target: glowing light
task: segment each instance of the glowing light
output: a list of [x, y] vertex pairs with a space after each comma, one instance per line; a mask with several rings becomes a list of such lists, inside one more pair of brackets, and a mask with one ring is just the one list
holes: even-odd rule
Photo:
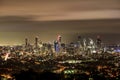
[[5, 55], [5, 59], [4, 59], [6, 62], [10, 53], [8, 53]]

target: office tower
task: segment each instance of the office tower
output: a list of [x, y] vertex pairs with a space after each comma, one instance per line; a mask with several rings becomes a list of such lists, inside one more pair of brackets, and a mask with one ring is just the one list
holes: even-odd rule
[[38, 48], [38, 37], [35, 37], [35, 48]]
[[78, 41], [81, 41], [81, 36], [78, 36]]
[[60, 48], [61, 46], [61, 35], [58, 35], [57, 38], [58, 47]]
[[61, 36], [59, 35], [58, 34], [57, 39], [58, 43], [61, 43]]
[[100, 37], [101, 36], [97, 36], [97, 40], [96, 44], [97, 42], [97, 47], [100, 48], [101, 46], [102, 41]]
[[25, 38], [25, 47], [29, 46], [28, 45], [28, 38]]
[[58, 41], [54, 41], [54, 48], [55, 52], [59, 52], [60, 50], [59, 44]]
[[82, 46], [82, 40], [81, 36], [76, 37], [78, 38], [77, 45], [80, 49]]

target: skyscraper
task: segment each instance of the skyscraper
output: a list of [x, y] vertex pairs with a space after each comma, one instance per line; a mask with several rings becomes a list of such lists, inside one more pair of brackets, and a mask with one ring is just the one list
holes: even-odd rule
[[96, 43], [98, 48], [102, 47], [101, 46], [102, 41], [99, 35], [98, 34]]
[[25, 47], [29, 46], [28, 45], [28, 38], [25, 38]]
[[61, 35], [58, 35], [57, 38], [58, 43], [61, 43]]
[[38, 48], [38, 37], [36, 35], [35, 40], [35, 48]]

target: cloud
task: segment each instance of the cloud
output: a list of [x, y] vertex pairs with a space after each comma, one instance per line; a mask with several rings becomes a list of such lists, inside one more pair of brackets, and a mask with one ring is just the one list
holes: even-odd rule
[[41, 32], [42, 34], [45, 33], [45, 34], [50, 33], [120, 33], [119, 31], [120, 29], [120, 19], [102, 19], [86, 20], [66, 20], [50, 21], [35, 21], [30, 18], [27, 16], [6, 16], [4, 17], [0, 17], [0, 31], [8, 31], [15, 32], [13, 31], [18, 32]]
[[119, 6], [120, 1], [118, 0], [86, 0], [54, 0], [16, 0], [4, 0], [2, 4], [2, 7], [0, 11], [0, 16], [25, 16], [29, 15], [38, 16], [33, 19], [36, 20], [42, 20], [40, 21], [49, 20], [70, 20], [74, 19], [75, 20], [86, 19], [107, 18], [120, 18], [120, 4]]
[[27, 21], [31, 19], [33, 17], [31, 16], [24, 16], [26, 17], [22, 16], [0, 16], [0, 21], [4, 22], [5, 21], [13, 22], [12, 21], [14, 22], [17, 21]]

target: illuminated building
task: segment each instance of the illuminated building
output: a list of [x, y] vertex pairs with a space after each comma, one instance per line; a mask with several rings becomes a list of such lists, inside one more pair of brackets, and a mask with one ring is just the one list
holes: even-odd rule
[[57, 51], [57, 54], [60, 50], [58, 41], [54, 41], [54, 47], [56, 53]]
[[61, 36], [59, 34], [57, 37], [57, 40], [60, 44], [61, 42]]
[[54, 41], [54, 48], [55, 52], [59, 53], [61, 49], [61, 36], [59, 35], [58, 34], [57, 39], [58, 40]]

